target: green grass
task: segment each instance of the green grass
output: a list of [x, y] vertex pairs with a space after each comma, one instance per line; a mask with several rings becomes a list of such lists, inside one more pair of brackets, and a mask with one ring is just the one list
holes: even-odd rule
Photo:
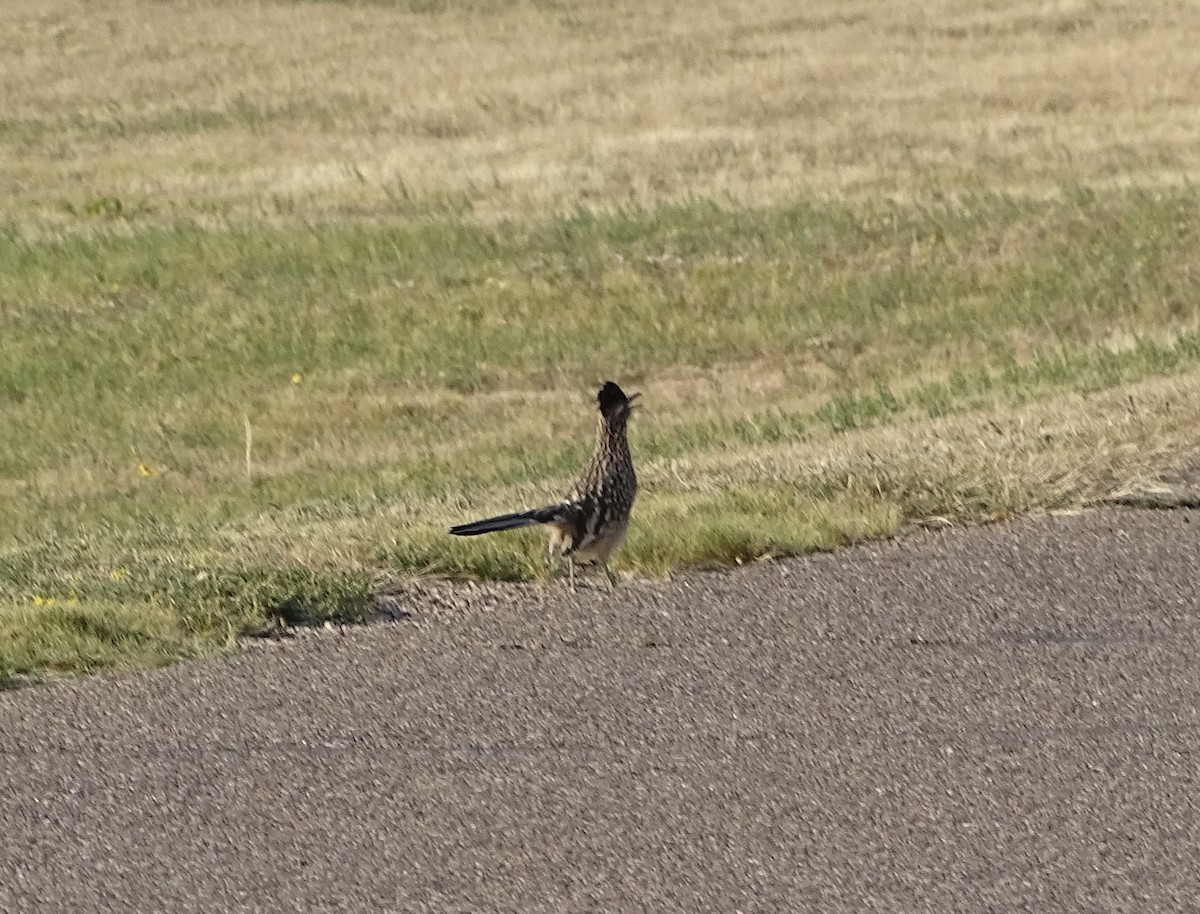
[[[1102, 474], [1123, 442], [1099, 427], [1074, 432], [1067, 445], [1029, 445], [1046, 479], [1006, 469], [1003, 446], [981, 463], [929, 462], [874, 452], [880, 441], [920, 450], [957, 421], [993, 424], [1047, 406], [1069, 417], [1083, 396], [1195, 371], [1200, 363], [1200, 254], [1196, 190], [1102, 191], [1074, 188], [1044, 199], [983, 194], [910, 203], [799, 201], [752, 209], [703, 201], [497, 224], [474, 220], [452, 200], [421, 201], [400, 189], [393, 219], [305, 224], [286, 216], [266, 224], [173, 222], [149, 208], [118, 200], [75, 212], [75, 224], [56, 235], [8, 226], [0, 245], [0, 677], [150, 664], [210, 651], [272, 624], [363, 618], [379, 575], [439, 572], [517, 579], [544, 575], [540, 539], [522, 534], [461, 542], [444, 536], [446, 522], [545, 499], [570, 477], [589, 449], [591, 389], [605, 376], [647, 392], [632, 434], [645, 485], [621, 569], [659, 575], [677, 567], [836, 547], [932, 516], [974, 520], [1077, 500], [1087, 487], [1061, 485], [1071, 474]], [[1166, 411], [1125, 432], [1187, 443], [1187, 424]]]

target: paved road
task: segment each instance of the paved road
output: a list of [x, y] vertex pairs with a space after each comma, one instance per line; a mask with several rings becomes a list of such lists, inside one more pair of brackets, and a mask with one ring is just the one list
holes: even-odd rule
[[559, 588], [498, 588], [410, 595], [412, 619], [255, 647], [225, 661], [0, 695], [0, 911], [348, 911], [745, 911], [1195, 911], [1200, 893], [1200, 512], [1110, 511], [916, 539], [744, 570], [571, 596]]

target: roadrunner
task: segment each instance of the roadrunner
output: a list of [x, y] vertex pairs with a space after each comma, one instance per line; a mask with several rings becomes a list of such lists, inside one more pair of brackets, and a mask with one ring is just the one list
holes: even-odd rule
[[449, 533], [458, 536], [470, 536], [537, 525], [547, 525], [550, 535], [549, 554], [557, 552], [567, 560], [571, 588], [575, 588], [575, 564], [598, 564], [604, 569], [611, 591], [615, 579], [607, 564], [609, 558], [625, 539], [631, 510], [637, 491], [637, 482], [627, 438], [627, 423], [639, 393], [627, 397], [617, 384], [607, 380], [598, 392], [597, 399], [600, 416], [594, 453], [561, 502], [533, 510], [502, 515], [450, 528]]

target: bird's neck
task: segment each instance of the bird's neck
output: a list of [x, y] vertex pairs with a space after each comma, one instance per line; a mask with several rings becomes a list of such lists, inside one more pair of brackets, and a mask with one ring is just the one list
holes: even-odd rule
[[626, 431], [627, 423], [624, 419], [608, 420], [601, 418], [597, 426], [596, 453], [621, 453], [628, 452], [629, 448]]

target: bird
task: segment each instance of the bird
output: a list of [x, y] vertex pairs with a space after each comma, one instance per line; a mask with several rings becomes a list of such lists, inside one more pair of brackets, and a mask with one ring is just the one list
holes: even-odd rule
[[561, 501], [540, 508], [501, 515], [451, 527], [449, 533], [456, 536], [470, 536], [540, 525], [547, 527], [549, 532], [548, 554], [553, 557], [556, 552], [568, 562], [570, 587], [575, 590], [575, 564], [598, 564], [604, 569], [611, 592], [615, 579], [607, 564], [611, 555], [624, 542], [638, 485], [627, 436], [627, 424], [640, 393], [628, 395], [611, 379], [602, 385], [596, 396], [599, 418], [593, 454]]

